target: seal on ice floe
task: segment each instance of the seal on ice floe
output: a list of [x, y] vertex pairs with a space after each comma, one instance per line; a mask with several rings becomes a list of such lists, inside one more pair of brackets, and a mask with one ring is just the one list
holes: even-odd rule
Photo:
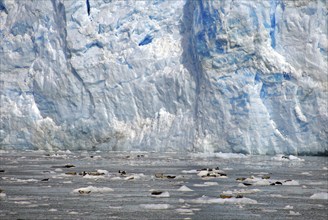
[[219, 167], [215, 167], [217, 168], [204, 168], [196, 171], [199, 171], [197, 175], [203, 178], [206, 177], [225, 177], [227, 176], [225, 172], [219, 169]]

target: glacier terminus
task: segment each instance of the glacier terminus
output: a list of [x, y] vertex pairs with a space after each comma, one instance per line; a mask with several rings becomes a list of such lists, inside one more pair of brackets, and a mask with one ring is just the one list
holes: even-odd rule
[[249, 154], [276, 154], [280, 153], [300, 155], [328, 154], [328, 26], [327, 21], [328, 9], [326, 0], [173, 0], [118, 1], [112, 0], [44, 0], [40, 1], [0, 0], [0, 149], [87, 150], [104, 150], [123, 151], [128, 150], [198, 152], [229, 152]]

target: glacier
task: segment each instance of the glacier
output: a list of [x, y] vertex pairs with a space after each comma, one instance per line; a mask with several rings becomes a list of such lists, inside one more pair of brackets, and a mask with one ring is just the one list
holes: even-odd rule
[[327, 2], [323, 0], [225, 0], [219, 1], [185, 0], [122, 1], [106, 0], [50, 0], [36, 1], [0, 0], [0, 149], [89, 150], [103, 150], [124, 151], [128, 150], [202, 152], [230, 152], [250, 154], [328, 154], [328, 77]]

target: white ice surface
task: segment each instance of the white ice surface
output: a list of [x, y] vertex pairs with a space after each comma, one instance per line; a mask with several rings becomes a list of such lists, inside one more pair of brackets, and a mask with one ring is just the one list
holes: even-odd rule
[[317, 199], [328, 200], [328, 193], [326, 192], [322, 192], [320, 193], [316, 193], [309, 197], [312, 199]]
[[106, 193], [111, 192], [114, 190], [108, 187], [101, 187], [87, 186], [89, 187], [85, 187], [74, 189], [73, 192], [74, 193], [86, 194], [93, 193]]
[[193, 1], [189, 0], [171, 1], [90, 1], [91, 15], [87, 13], [86, 1], [60, 0], [44, 1], [40, 5], [34, 1], [6, 0], [1, 2], [0, 21], [1, 56], [0, 69], [0, 149], [40, 149], [52, 152], [61, 151], [52, 157], [67, 157], [69, 150], [118, 150], [203, 152], [206, 158], [210, 152], [215, 157], [228, 159], [244, 157], [215, 152], [254, 154], [310, 154], [325, 153], [328, 149], [328, 86], [327, 71], [328, 67], [327, 12], [326, 2], [321, 0], [299, 1], [280, 0], [244, 1]]
[[203, 196], [202, 197], [195, 199], [191, 200], [192, 203], [209, 204], [257, 204], [257, 201], [252, 199], [246, 198], [228, 198], [226, 199], [218, 198]]
[[153, 209], [157, 210], [166, 209], [170, 208], [170, 205], [168, 204], [140, 204], [140, 207], [146, 209]]

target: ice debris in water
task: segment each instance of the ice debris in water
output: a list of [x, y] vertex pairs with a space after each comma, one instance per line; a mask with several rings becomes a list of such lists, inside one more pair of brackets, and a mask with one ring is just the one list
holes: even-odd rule
[[193, 186], [198, 187], [202, 187], [215, 186], [220, 185], [216, 182], [205, 182], [202, 184], [193, 184]]
[[204, 168], [200, 170], [198, 170], [198, 174], [197, 175], [203, 178], [208, 178], [215, 177], [226, 178], [226, 176], [227, 176], [225, 172], [219, 169], [219, 167], [215, 167], [217, 168]]
[[194, 214], [193, 210], [185, 208], [180, 208], [175, 210], [177, 211], [177, 212], [184, 215], [194, 215]]
[[233, 191], [224, 191], [221, 193], [229, 195], [247, 194], [251, 194], [256, 193], [262, 191], [258, 189], [244, 189], [236, 190], [236, 189]]
[[99, 193], [103, 193], [112, 192], [113, 190], [113, 189], [106, 187], [99, 187], [89, 186], [87, 187], [85, 187], [72, 190], [74, 191], [72, 192], [82, 194]]
[[184, 192], [193, 191], [193, 190], [188, 187], [184, 185], [182, 186], [177, 190], [180, 191]]
[[293, 206], [289, 205], [287, 205], [283, 208], [286, 209], [293, 209]]
[[303, 161], [305, 160], [298, 157], [291, 155], [286, 156], [286, 155], [279, 154], [277, 155], [273, 157], [272, 156], [272, 160], [281, 161]]
[[238, 184], [238, 186], [242, 187], [253, 186], [262, 186], [273, 185], [271, 186], [278, 185], [299, 185], [299, 182], [295, 180], [289, 180], [291, 179], [284, 180], [280, 180], [270, 179], [270, 177], [269, 176], [265, 176], [259, 177], [252, 176], [247, 178], [240, 177], [242, 178], [237, 178], [236, 180], [241, 183]]
[[170, 208], [170, 205], [168, 204], [140, 204], [140, 208], [141, 207], [145, 209], [153, 209], [157, 210], [166, 209]]
[[321, 193], [316, 193], [309, 197], [312, 199], [315, 199], [328, 200], [328, 193], [326, 192], [319, 192]]
[[6, 196], [6, 193], [1, 189], [0, 190], [0, 199], [3, 198], [7, 197]]
[[289, 215], [295, 216], [302, 215], [298, 212], [292, 211], [289, 211]]
[[191, 201], [192, 203], [207, 204], [257, 204], [257, 201], [255, 200], [243, 197], [244, 198], [230, 198], [226, 199], [222, 198], [217, 198], [205, 196], [203, 196], [201, 197], [196, 199], [192, 199]]
[[188, 174], [195, 174], [199, 172], [196, 170], [184, 170], [180, 172], [183, 172], [181, 173]]

